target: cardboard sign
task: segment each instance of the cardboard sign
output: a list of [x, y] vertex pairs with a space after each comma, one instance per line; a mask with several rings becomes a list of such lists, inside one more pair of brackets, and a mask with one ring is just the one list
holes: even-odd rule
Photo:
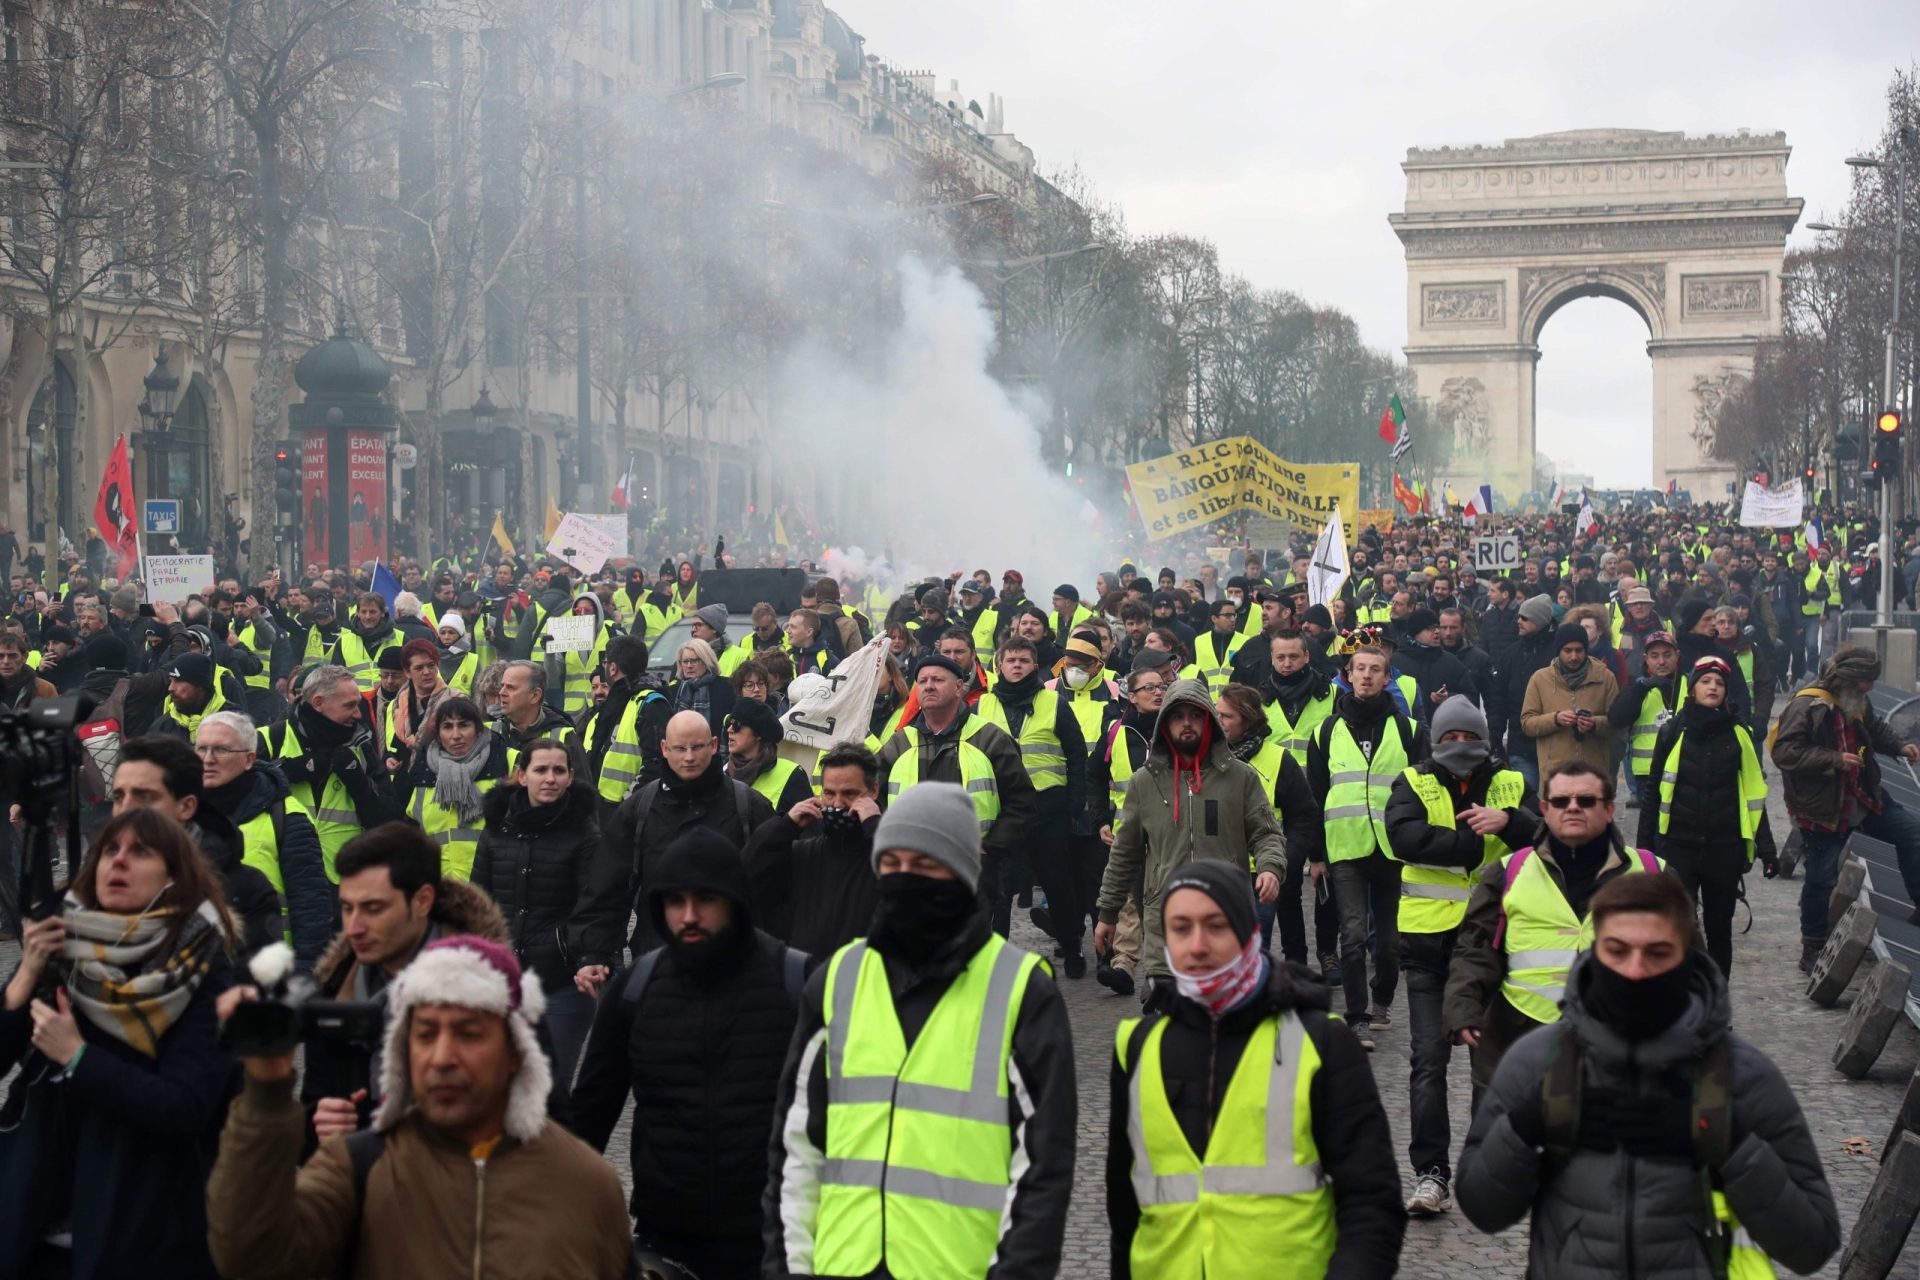
[[599, 624], [597, 617], [591, 614], [577, 616], [569, 615], [548, 619], [544, 631], [545, 652], [550, 653], [589, 653], [593, 648]]
[[210, 592], [215, 586], [214, 560], [211, 555], [183, 556], [150, 556], [146, 558], [147, 599], [151, 602], [184, 603], [192, 594]]
[[1518, 570], [1521, 558], [1519, 538], [1514, 535], [1482, 536], [1474, 538], [1473, 565], [1476, 573], [1506, 575]]
[[577, 513], [580, 519], [590, 522], [602, 531], [612, 541], [612, 549], [609, 554], [610, 558], [626, 558], [629, 554], [629, 523], [625, 513], [599, 514]]
[[589, 574], [597, 572], [614, 553], [615, 539], [591, 517], [569, 512], [563, 516], [547, 546], [548, 553], [561, 559], [574, 568]]
[[1803, 519], [1802, 481], [1796, 479], [1777, 488], [1768, 488], [1750, 480], [1746, 485], [1741, 508], [1740, 524], [1750, 528], [1799, 528]]

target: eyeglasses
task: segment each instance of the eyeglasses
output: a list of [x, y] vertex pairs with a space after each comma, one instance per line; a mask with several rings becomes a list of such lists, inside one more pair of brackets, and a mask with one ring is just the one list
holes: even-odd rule
[[1556, 810], [1564, 810], [1571, 806], [1576, 806], [1582, 810], [1591, 809], [1602, 803], [1602, 796], [1587, 793], [1571, 795], [1563, 795], [1547, 797], [1545, 803]]
[[245, 754], [249, 752], [252, 748], [201, 744], [194, 747], [195, 755], [204, 758], [216, 758], [222, 756]]
[[1166, 683], [1158, 682], [1144, 684], [1134, 684], [1130, 691], [1137, 694], [1158, 693], [1164, 692], [1167, 687]]

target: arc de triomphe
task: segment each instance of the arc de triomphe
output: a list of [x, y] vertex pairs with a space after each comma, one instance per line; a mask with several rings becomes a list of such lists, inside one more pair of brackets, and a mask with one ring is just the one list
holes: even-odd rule
[[1644, 130], [1581, 130], [1506, 141], [1503, 145], [1408, 150], [1405, 210], [1388, 218], [1406, 248], [1410, 340], [1405, 352], [1420, 395], [1456, 436], [1449, 478], [1471, 485], [1489, 481], [1510, 500], [1531, 487], [1536, 433], [1535, 376], [1541, 329], [1558, 308], [1578, 297], [1605, 296], [1624, 302], [1646, 321], [1652, 365], [1653, 481], [1660, 488], [1673, 478], [1699, 500], [1720, 501], [1739, 464], [1709, 456], [1717, 405], [1749, 377], [1757, 340], [1779, 333], [1779, 279], [1786, 237], [1799, 217], [1803, 201], [1788, 195], [1784, 173], [1790, 150], [1782, 133], [1700, 137]]

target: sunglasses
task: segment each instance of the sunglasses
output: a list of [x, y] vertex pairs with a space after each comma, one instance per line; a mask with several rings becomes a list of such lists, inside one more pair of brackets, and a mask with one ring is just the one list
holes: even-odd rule
[[1591, 809], [1602, 803], [1602, 797], [1594, 794], [1577, 794], [1547, 797], [1545, 803], [1554, 809], [1563, 810], [1571, 806], [1576, 806], [1582, 810]]

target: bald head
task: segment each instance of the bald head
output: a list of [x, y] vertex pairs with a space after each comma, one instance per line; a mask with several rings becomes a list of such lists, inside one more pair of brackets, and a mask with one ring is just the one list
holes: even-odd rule
[[717, 750], [717, 740], [705, 716], [696, 711], [684, 710], [675, 714], [668, 722], [663, 735], [663, 751], [669, 768], [679, 778], [690, 781], [696, 779], [707, 770]]

